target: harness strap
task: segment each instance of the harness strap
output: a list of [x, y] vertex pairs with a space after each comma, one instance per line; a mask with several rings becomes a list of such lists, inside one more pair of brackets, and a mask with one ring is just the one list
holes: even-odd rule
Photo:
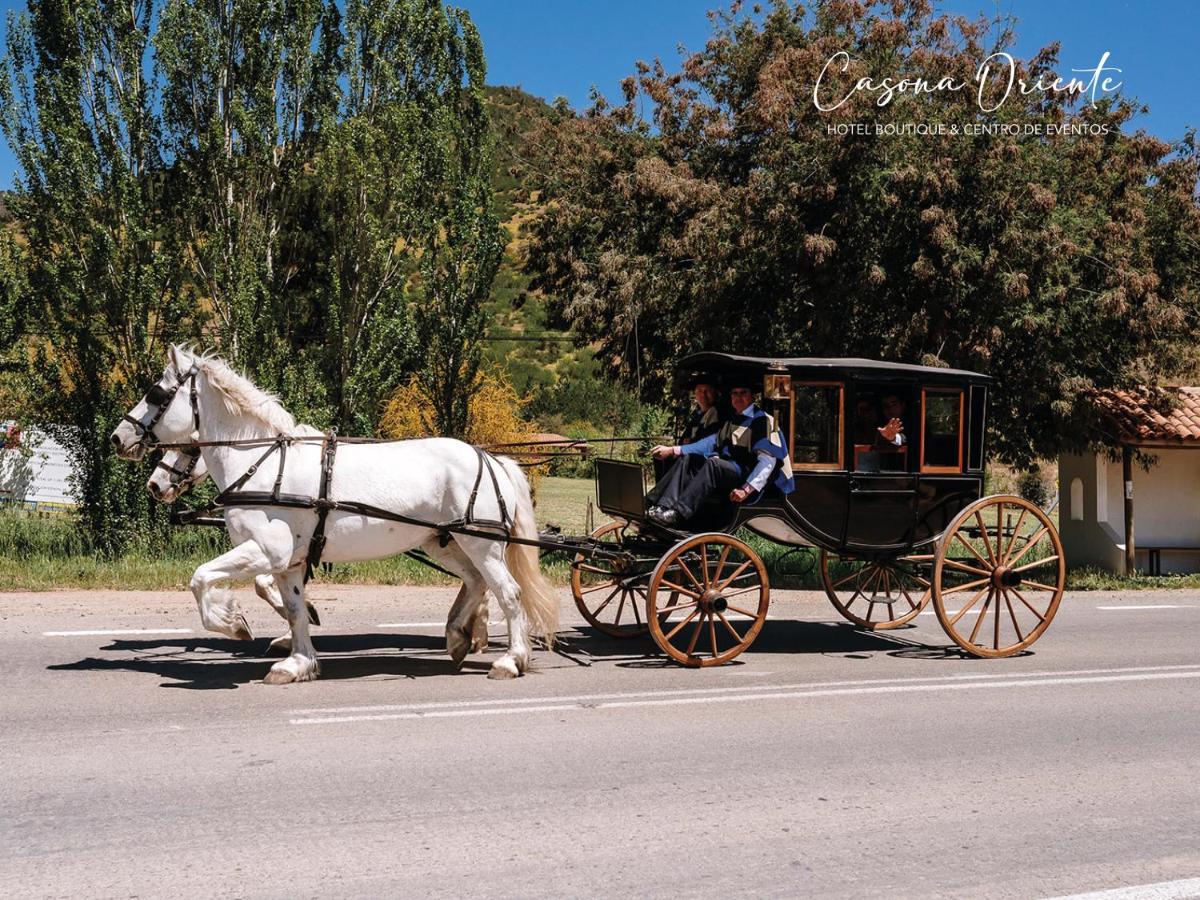
[[[479, 447], [474, 447], [478, 456], [478, 467], [476, 477], [464, 517], [461, 521], [465, 524], [496, 524], [508, 531], [512, 523], [507, 510], [494, 469], [492, 457]], [[489, 475], [497, 499], [500, 516], [500, 520], [495, 523], [483, 521], [479, 521], [474, 518], [474, 508], [485, 467]]]
[[275, 439], [262, 455], [235, 481], [219, 494], [214, 503], [223, 504], [251, 478], [266, 459], [278, 449], [282, 448], [288, 440], [284, 437], [280, 437]]
[[317, 522], [310, 540], [309, 549], [306, 561], [305, 582], [309, 580], [314, 569], [318, 565], [326, 543], [325, 528], [329, 510], [336, 507], [338, 503], [328, 500], [338, 439], [336, 430], [331, 430], [323, 442], [322, 451], [322, 464], [319, 491], [319, 496], [314, 504], [317, 510]]

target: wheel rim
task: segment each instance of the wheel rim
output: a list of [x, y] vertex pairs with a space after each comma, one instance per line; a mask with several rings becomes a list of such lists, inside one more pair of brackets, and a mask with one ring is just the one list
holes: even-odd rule
[[886, 630], [904, 625], [920, 613], [932, 598], [931, 578], [934, 554], [914, 554], [891, 559], [869, 560], [822, 550], [820, 556], [821, 575], [826, 594], [842, 616], [860, 627], [872, 630]]
[[[596, 557], [580, 552], [573, 558], [571, 574], [571, 589], [577, 607], [588, 623], [609, 636], [622, 638], [639, 636], [647, 633], [646, 617], [644, 612], [647, 591], [645, 571], [638, 573], [639, 566], [626, 562]], [[619, 547], [623, 542], [627, 523], [615, 521], [596, 528], [591, 537], [604, 543]]]
[[1017, 496], [988, 497], [968, 507], [955, 518], [939, 543], [933, 578], [934, 606], [942, 626], [956, 644], [973, 655], [991, 658], [1015, 655], [1035, 642], [1047, 630], [1060, 604], [1066, 580], [1065, 556], [1059, 536], [1050, 518], [1036, 505]]
[[763, 562], [748, 545], [728, 535], [715, 533], [695, 536], [679, 543], [664, 556], [652, 575], [649, 587], [648, 614], [650, 632], [661, 649], [677, 662], [690, 667], [718, 666], [735, 658], [752, 644], [765, 622], [769, 600], [769, 582]]

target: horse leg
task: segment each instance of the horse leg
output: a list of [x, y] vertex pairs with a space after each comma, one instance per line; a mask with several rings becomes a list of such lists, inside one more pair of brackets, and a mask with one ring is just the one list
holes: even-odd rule
[[[279, 616], [287, 620], [287, 612], [280, 592], [272, 575], [258, 575], [254, 580], [254, 589], [256, 594], [273, 608]], [[268, 652], [279, 653], [289, 656], [291, 648], [291, 637], [290, 628], [287, 632], [271, 641], [268, 647]], [[319, 615], [315, 607], [305, 600], [309, 623], [313, 625], [321, 625]]]
[[[456, 667], [460, 667], [468, 654], [487, 647], [487, 599], [485, 583], [468, 556], [452, 542], [442, 547], [439, 540], [431, 540], [420, 548], [437, 562], [460, 577], [463, 583], [447, 619], [446, 632], [447, 649]], [[482, 646], [479, 642], [479, 622], [478, 611], [481, 607], [484, 612], [482, 620], [483, 632]]]
[[232, 592], [228, 588], [218, 587], [219, 583], [269, 573], [271, 564], [261, 547], [255, 541], [246, 541], [229, 551], [198, 567], [192, 576], [190, 588], [197, 602], [202, 622], [206, 629], [240, 640], [251, 640], [253, 636]]
[[304, 597], [304, 566], [298, 566], [276, 575], [276, 582], [281, 593], [291, 629], [291, 653], [287, 658], [274, 664], [264, 679], [264, 684], [282, 684], [315, 679], [320, 671], [319, 662], [309, 634], [308, 612]]
[[455, 539], [474, 563], [488, 587], [497, 599], [508, 625], [509, 643], [507, 652], [493, 664], [489, 672], [489, 678], [514, 678], [524, 673], [528, 668], [531, 655], [528, 618], [519, 601], [520, 587], [507, 568], [504, 544], [498, 541], [455, 535]]

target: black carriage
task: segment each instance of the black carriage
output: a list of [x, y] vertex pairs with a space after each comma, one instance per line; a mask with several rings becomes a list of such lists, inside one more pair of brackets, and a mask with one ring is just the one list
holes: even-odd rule
[[[663, 651], [686, 666], [720, 665], [750, 646], [766, 619], [771, 582], [760, 554], [736, 534], [744, 528], [779, 545], [813, 548], [825, 592], [841, 615], [862, 628], [881, 631], [908, 623], [931, 603], [946, 634], [966, 653], [984, 658], [1020, 653], [1043, 634], [1056, 613], [1065, 585], [1065, 559], [1056, 528], [1044, 510], [1015, 495], [984, 496], [985, 430], [990, 378], [969, 371], [853, 359], [775, 359], [700, 352], [678, 362], [680, 377], [702, 373], [729, 381], [731, 376], [761, 384], [762, 408], [773, 415], [788, 443], [796, 489], [786, 497], [770, 486], [748, 504], [715, 503], [685, 530], [664, 527], [646, 518], [642, 466], [615, 460], [597, 460], [598, 507], [614, 519], [595, 531], [589, 544], [580, 546], [572, 565], [572, 591], [580, 611], [593, 626], [614, 637], [650, 633]], [[878, 412], [884, 403], [902, 421], [905, 438], [898, 444], [878, 438]]]

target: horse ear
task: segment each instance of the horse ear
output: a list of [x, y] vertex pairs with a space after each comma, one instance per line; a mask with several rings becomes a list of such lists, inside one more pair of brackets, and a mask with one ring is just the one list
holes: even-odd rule
[[177, 372], [183, 372], [189, 365], [187, 358], [187, 350], [181, 345], [174, 344], [170, 346], [169, 357], [170, 364], [174, 367]]

